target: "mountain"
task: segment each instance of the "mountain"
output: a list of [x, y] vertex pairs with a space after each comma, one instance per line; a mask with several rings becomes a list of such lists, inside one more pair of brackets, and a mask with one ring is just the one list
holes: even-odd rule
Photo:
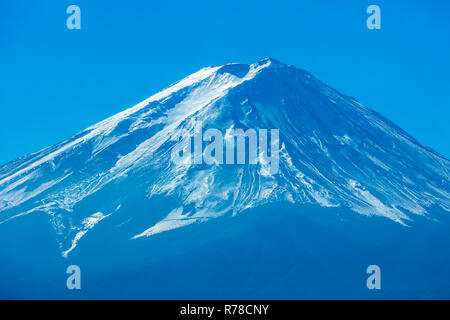
[[[244, 257], [238, 252], [243, 245], [237, 238], [248, 243], [267, 237], [273, 240], [261, 248], [261, 242], [255, 242], [252, 248], [263, 253], [264, 266], [258, 271], [262, 278], [267, 276], [268, 268], [276, 268], [266, 250], [281, 253], [292, 239], [302, 247], [304, 259], [319, 249], [314, 245], [305, 248], [305, 243], [323, 242], [331, 228], [337, 234], [333, 241], [337, 247], [344, 239], [351, 248], [361, 238], [376, 243], [383, 234], [373, 234], [371, 239], [366, 239], [377, 227], [387, 237], [379, 241], [394, 248], [399, 243], [385, 242], [387, 238], [395, 242], [406, 233], [404, 247], [419, 235], [424, 242], [430, 239], [446, 241], [447, 214], [450, 209], [450, 161], [422, 144], [384, 117], [318, 80], [306, 71], [267, 58], [254, 64], [230, 64], [202, 69], [138, 104], [95, 125], [58, 144], [8, 163], [0, 168], [0, 239], [4, 244], [2, 261], [7, 261], [10, 276], [20, 261], [29, 265], [43, 251], [55, 265], [64, 266], [70, 261], [82, 261], [91, 268], [93, 283], [102, 273], [99, 266], [108, 264], [115, 267], [110, 274], [128, 274], [120, 292], [134, 293], [125, 284], [138, 281], [133, 276], [135, 270], [150, 270], [163, 260], [166, 269], [174, 264], [189, 263], [188, 252], [196, 252], [207, 261], [217, 242], [244, 261], [258, 257], [250, 252]], [[173, 161], [174, 150], [183, 139], [193, 136], [200, 130], [216, 129], [225, 136], [234, 129], [279, 130], [277, 172], [271, 172], [265, 162], [226, 165]], [[263, 288], [269, 297], [279, 297], [281, 292], [291, 298], [303, 293], [278, 283], [297, 277], [288, 273], [275, 278]], [[48, 283], [57, 280], [41, 269], [48, 295], [59, 290]], [[22, 297], [27, 280], [22, 279], [17, 289], [2, 290]], [[243, 278], [249, 293], [262, 284], [247, 277]], [[21, 236], [16, 254], [5, 243]], [[343, 237], [343, 230], [350, 230], [359, 236], [352, 240]], [[267, 223], [276, 229], [261, 233], [260, 223]], [[183, 298], [188, 291], [172, 283], [172, 287]], [[159, 297], [157, 292], [147, 293], [138, 290], [141, 297]], [[94, 296], [108, 293], [97, 283]], [[285, 257], [294, 269], [298, 267], [298, 260]], [[430, 235], [430, 227], [445, 230]], [[327, 242], [328, 254], [337, 250]], [[355, 248], [359, 253], [374, 246]], [[447, 261], [449, 255], [442, 255], [437, 261]], [[198, 261], [190, 264], [194, 270], [200, 267]], [[445, 287], [444, 296], [450, 295], [450, 287]], [[315, 264], [323, 262], [314, 254]], [[213, 297], [222, 296], [211, 290]], [[302, 236], [294, 236], [301, 228]], [[366, 235], [359, 233], [367, 227]], [[343, 221], [352, 221], [350, 227]], [[234, 274], [243, 274], [239, 268]], [[40, 233], [38, 241], [32, 239]], [[178, 296], [169, 292], [165, 296]]]

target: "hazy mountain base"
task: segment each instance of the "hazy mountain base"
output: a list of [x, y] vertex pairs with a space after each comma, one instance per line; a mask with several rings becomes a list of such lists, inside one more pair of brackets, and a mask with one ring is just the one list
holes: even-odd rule
[[[128, 208], [130, 217], [135, 217], [126, 228], [117, 226], [124, 216], [112, 216], [97, 225], [95, 233], [88, 233], [67, 259], [63, 258], [54, 237], [54, 232], [47, 222], [47, 216], [42, 214], [30, 215], [20, 223], [7, 223], [0, 225], [1, 299], [59, 298], [64, 299], [313, 299], [450, 299], [450, 219], [447, 213], [435, 208], [429, 211], [440, 221], [431, 221], [423, 217], [416, 217], [410, 228], [380, 217], [368, 217], [356, 214], [344, 208], [325, 208], [307, 205], [273, 204], [249, 210], [235, 217], [227, 215], [217, 219], [144, 238], [128, 240], [134, 235], [130, 227], [147, 226], [148, 211], [155, 207], [164, 212], [173, 204], [169, 198], [161, 198], [135, 208]], [[65, 269], [72, 264], [80, 265], [82, 274], [82, 290], [67, 290]], [[366, 286], [366, 267], [372, 264], [381, 266], [381, 290], [368, 290]]]

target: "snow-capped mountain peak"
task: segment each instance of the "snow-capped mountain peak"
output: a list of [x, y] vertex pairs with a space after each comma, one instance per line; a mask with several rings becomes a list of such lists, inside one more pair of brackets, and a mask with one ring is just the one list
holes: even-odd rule
[[[309, 203], [327, 207], [343, 206], [361, 214], [385, 216], [404, 225], [416, 215], [426, 215], [430, 206], [439, 206], [446, 211], [450, 210], [449, 161], [420, 143], [382, 116], [321, 82], [305, 71], [269, 58], [253, 64], [232, 64], [204, 68], [134, 106], [95, 125], [56, 145], [9, 163], [0, 168], [0, 223], [14, 223], [17, 218], [32, 214], [45, 214], [54, 228], [64, 256], [74, 250], [82, 237], [112, 216], [123, 216], [124, 223], [134, 217], [130, 207], [161, 197], [173, 199], [173, 207], [165, 213], [147, 212], [155, 216], [153, 224], [130, 231], [130, 239], [137, 239], [228, 214], [238, 214], [248, 209], [274, 202]], [[279, 170], [274, 174], [267, 173], [264, 163], [227, 165], [215, 164], [173, 163], [170, 153], [180, 140], [194, 134], [199, 128], [217, 130], [225, 136], [233, 129], [279, 130]]]

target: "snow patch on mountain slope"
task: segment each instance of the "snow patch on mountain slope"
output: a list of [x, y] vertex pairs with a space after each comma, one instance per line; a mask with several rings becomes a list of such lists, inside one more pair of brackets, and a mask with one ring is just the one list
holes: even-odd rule
[[183, 216], [183, 208], [181, 207], [173, 210], [168, 214], [168, 216], [156, 224], [152, 227], [137, 235], [133, 236], [133, 240], [142, 237], [148, 237], [152, 235], [171, 230], [194, 223], [200, 220], [205, 220], [201, 218], [195, 218], [189, 217], [190, 211]]
[[97, 212], [86, 218], [81, 222], [82, 226], [74, 229], [78, 230], [80, 230], [76, 233], [74, 238], [73, 238], [71, 247], [65, 251], [63, 251], [62, 255], [63, 257], [67, 257], [70, 252], [76, 247], [78, 242], [90, 229], [94, 228], [94, 226], [102, 220], [106, 218], [112, 214], [105, 215], [101, 212]]

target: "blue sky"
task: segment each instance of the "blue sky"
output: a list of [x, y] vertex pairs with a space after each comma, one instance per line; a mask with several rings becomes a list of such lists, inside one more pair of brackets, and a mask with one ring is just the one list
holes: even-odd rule
[[[450, 1], [440, 1], [298, 1], [195, 0], [185, 1], [126, 1], [60, 0], [46, 1], [0, 1], [0, 164], [56, 143], [103, 119], [131, 106], [187, 75], [205, 66], [236, 62], [252, 63], [268, 56], [307, 70], [321, 80], [386, 116], [419, 140], [449, 158], [450, 152]], [[371, 3], [381, 7], [382, 30], [366, 29], [366, 9]], [[66, 25], [66, 9], [71, 3], [81, 7], [81, 30], [67, 30]]]

